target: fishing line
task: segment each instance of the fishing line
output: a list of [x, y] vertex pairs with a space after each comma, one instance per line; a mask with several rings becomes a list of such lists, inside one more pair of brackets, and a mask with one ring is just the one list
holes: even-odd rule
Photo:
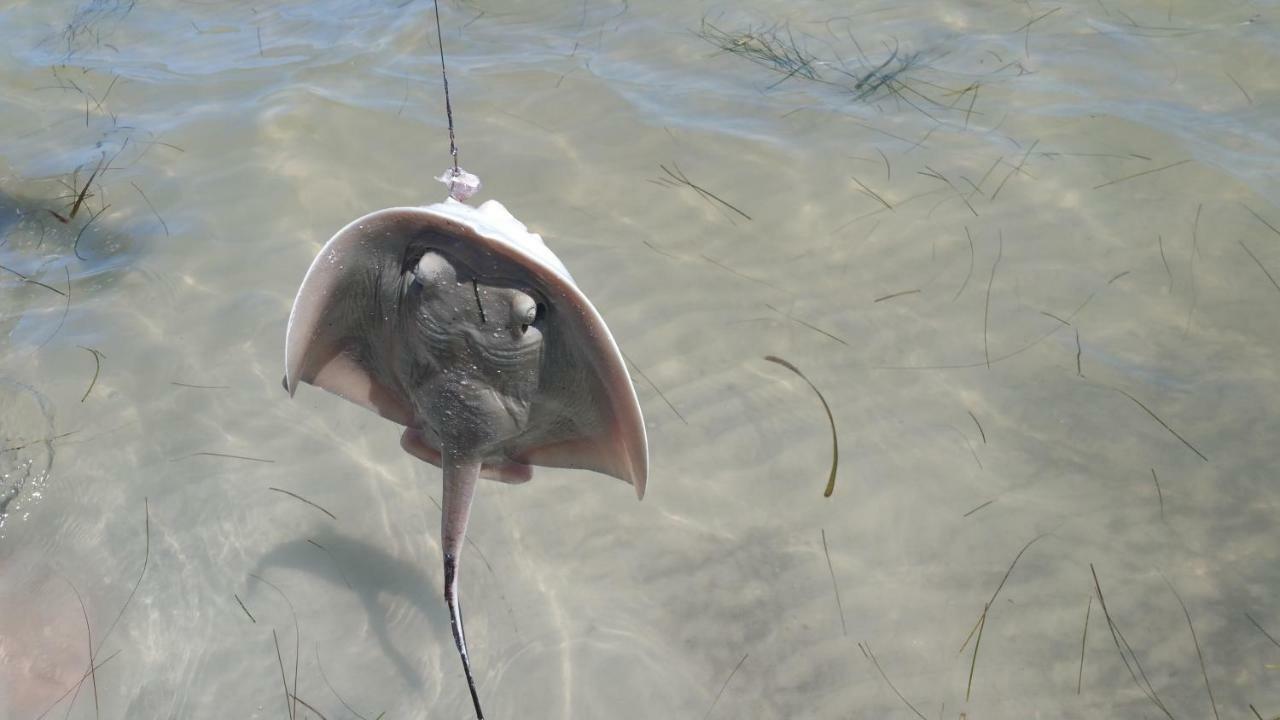
[[439, 13], [438, 0], [433, 3], [436, 24], [443, 85], [446, 107], [450, 145], [450, 153], [453, 163], [453, 172], [456, 176], [460, 171], [458, 164], [458, 152], [456, 144], [454, 126], [444, 54], [441, 25]]
[[439, 7], [439, 0], [435, 0], [433, 4], [439, 51], [447, 120], [452, 166], [436, 179], [448, 185], [450, 196], [459, 201], [465, 201], [480, 189], [480, 181], [478, 177], [461, 169], [458, 163], [458, 155], [443, 44]]

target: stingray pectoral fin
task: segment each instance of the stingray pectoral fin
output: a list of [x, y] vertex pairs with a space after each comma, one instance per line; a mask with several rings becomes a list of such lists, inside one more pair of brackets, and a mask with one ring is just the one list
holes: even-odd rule
[[[513, 462], [482, 464], [479, 474], [480, 478], [512, 484], [518, 484], [526, 482], [532, 478], [532, 467], [526, 464]], [[409, 426], [401, 435], [401, 447], [412, 456], [438, 467], [444, 467], [440, 451], [430, 445], [423, 436], [420, 430]]]
[[413, 414], [407, 404], [396, 394], [377, 381], [356, 361], [344, 353], [338, 353], [312, 372], [303, 375], [302, 379], [316, 386], [375, 412], [388, 419], [407, 426], [413, 422]]
[[464, 542], [476, 483], [479, 477], [480, 463], [462, 460], [452, 456], [445, 459], [443, 470], [444, 480], [443, 497], [442, 530], [441, 534], [444, 564], [444, 596], [450, 612], [452, 633], [461, 659], [477, 718], [483, 720], [483, 715], [470, 666], [458, 594], [458, 580], [457, 573], [461, 549]]
[[412, 411], [400, 395], [380, 382], [363, 359], [376, 355], [374, 348], [385, 349], [388, 321], [386, 308], [393, 307], [398, 293], [399, 249], [384, 238], [390, 234], [377, 223], [355, 222], [333, 237], [313, 260], [295, 298], [287, 327], [285, 353], [285, 388], [292, 396], [300, 382], [308, 382], [374, 411], [387, 418], [405, 425], [412, 423]]
[[521, 454], [519, 460], [533, 465], [590, 470], [612, 476], [634, 486], [638, 498], [643, 499], [647, 477], [647, 453], [644, 447], [634, 447], [623, 442], [617, 433], [601, 437], [587, 437], [568, 440], [533, 447]]

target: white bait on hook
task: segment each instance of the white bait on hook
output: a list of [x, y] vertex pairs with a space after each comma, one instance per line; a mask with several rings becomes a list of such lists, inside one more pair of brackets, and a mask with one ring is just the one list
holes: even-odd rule
[[451, 167], [435, 179], [449, 186], [449, 197], [464, 203], [481, 188], [481, 181], [477, 176], [457, 167]]

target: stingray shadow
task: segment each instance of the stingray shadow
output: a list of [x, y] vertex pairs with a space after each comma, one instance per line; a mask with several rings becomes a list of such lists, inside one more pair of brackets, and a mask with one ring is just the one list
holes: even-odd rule
[[[298, 570], [328, 582], [340, 590], [354, 593], [364, 606], [370, 625], [384, 653], [395, 665], [406, 682], [416, 689], [422, 688], [422, 672], [394, 645], [389, 626], [389, 609], [381, 600], [386, 597], [403, 597], [427, 619], [433, 629], [449, 631], [448, 611], [443, 601], [443, 590], [424, 571], [422, 566], [394, 557], [382, 548], [323, 527], [307, 538], [280, 543], [263, 555], [251, 572], [270, 581], [269, 571], [273, 569]], [[251, 596], [262, 590], [261, 583], [246, 577]]]

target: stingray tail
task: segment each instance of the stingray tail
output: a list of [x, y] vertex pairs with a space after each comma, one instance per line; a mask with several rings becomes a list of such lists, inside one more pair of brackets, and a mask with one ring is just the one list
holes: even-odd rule
[[442, 542], [444, 562], [444, 595], [450, 614], [452, 631], [462, 664], [478, 720], [484, 718], [470, 666], [457, 590], [457, 574], [460, 552], [465, 536], [476, 482], [479, 476], [480, 462], [460, 462], [451, 458], [444, 463], [443, 513], [442, 520]]

